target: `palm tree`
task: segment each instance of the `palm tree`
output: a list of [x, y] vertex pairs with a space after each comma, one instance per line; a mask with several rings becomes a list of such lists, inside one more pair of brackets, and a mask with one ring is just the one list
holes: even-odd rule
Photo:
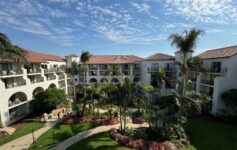
[[71, 81], [72, 80], [71, 84], [72, 82], [73, 92], [73, 100], [75, 103], [77, 99], [76, 98], [76, 89], [75, 85], [76, 87], [75, 80], [75, 74], [76, 76], [79, 72], [80, 71], [79, 68], [78, 64], [76, 62], [72, 62], [71, 65], [71, 67], [67, 68], [66, 72], [70, 74], [72, 77]]
[[190, 68], [197, 69], [197, 71], [198, 71], [203, 68], [203, 60], [201, 58], [197, 57], [192, 57], [194, 58], [189, 58], [187, 61], [187, 66]]
[[84, 70], [83, 75], [83, 85], [85, 86], [86, 71], [86, 66], [85, 68], [86, 61], [87, 63], [92, 55], [91, 56], [90, 52], [86, 51], [82, 51], [82, 53], [80, 57], [80, 61], [82, 62], [83, 68], [83, 72]]
[[181, 110], [185, 104], [186, 95], [185, 94], [186, 74], [188, 70], [187, 60], [187, 56], [188, 52], [193, 52], [196, 47], [197, 42], [198, 38], [204, 31], [194, 28], [189, 31], [185, 30], [182, 34], [177, 33], [170, 35], [168, 39], [171, 41], [171, 45], [176, 47], [183, 55], [183, 58], [180, 63], [180, 68], [182, 75], [182, 81], [181, 86], [179, 89], [180, 95], [178, 96], [174, 93], [176, 100], [179, 99], [180, 99], [179, 104], [181, 107], [179, 116], [180, 116], [179, 122], [182, 123], [183, 112], [185, 111]]
[[154, 91], [155, 90], [153, 86], [152, 85], [148, 85], [144, 87], [144, 91], [148, 93], [149, 95], [149, 99], [148, 108], [149, 106], [148, 113], [148, 117], [149, 127], [151, 127], [152, 115], [152, 94]]
[[113, 76], [112, 77], [112, 81], [113, 85], [114, 83], [115, 76], [121, 74], [120, 70], [120, 66], [118, 64], [115, 64], [111, 65], [111, 67], [107, 70], [106, 74], [109, 75]]
[[12, 45], [12, 44], [10, 40], [5, 34], [1, 33], [0, 34], [0, 58], [3, 59], [18, 59], [22, 61], [27, 61], [26, 56], [26, 51], [19, 47], [20, 46]]

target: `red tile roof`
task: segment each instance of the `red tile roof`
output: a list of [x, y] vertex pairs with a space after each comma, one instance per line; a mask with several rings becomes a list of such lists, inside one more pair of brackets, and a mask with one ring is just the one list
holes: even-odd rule
[[28, 50], [26, 50], [27, 54], [26, 53], [27, 57], [27, 59], [29, 62], [42, 63], [40, 62], [53, 61], [64, 62], [64, 59], [61, 57], [54, 55], [41, 53]]
[[155, 60], [173, 60], [176, 58], [173, 56], [160, 53], [158, 53], [153, 55], [152, 55], [144, 59], [147, 60], [152, 60], [150, 61]]
[[143, 60], [142, 58], [132, 55], [105, 55], [103, 56], [91, 56], [88, 62], [86, 63], [89, 64], [117, 64], [134, 63], [139, 62]]
[[207, 59], [220, 58], [229, 57], [233, 56], [237, 54], [237, 46], [229, 46], [231, 47], [217, 48], [219, 49], [208, 50], [204, 52], [197, 56], [200, 57], [202, 59]]

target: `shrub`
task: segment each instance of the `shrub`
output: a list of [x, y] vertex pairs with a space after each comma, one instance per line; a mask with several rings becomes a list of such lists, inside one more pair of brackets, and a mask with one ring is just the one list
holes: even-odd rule
[[222, 93], [221, 97], [222, 99], [225, 103], [227, 105], [231, 106], [232, 105], [236, 107], [237, 105], [237, 89], [232, 89], [228, 91], [227, 91], [223, 93]]

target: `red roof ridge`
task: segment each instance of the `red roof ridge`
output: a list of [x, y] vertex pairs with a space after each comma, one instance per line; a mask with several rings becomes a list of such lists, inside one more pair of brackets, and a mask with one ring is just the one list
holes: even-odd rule
[[168, 60], [175, 59], [175, 57], [171, 55], [161, 53], [157, 53], [155, 54], [154, 54], [145, 58], [145, 60]]

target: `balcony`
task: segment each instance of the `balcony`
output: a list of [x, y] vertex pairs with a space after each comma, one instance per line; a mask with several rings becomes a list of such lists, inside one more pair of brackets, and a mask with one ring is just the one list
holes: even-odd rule
[[65, 88], [65, 82], [59, 82], [59, 88]]
[[173, 72], [177, 70], [173, 67], [169, 67], [171, 66], [167, 67], [167, 66], [163, 69], [167, 72]]
[[28, 75], [40, 74], [41, 73], [41, 69], [28, 69], [27, 71]]
[[57, 68], [52, 68], [48, 69], [45, 69], [44, 71], [46, 74], [51, 73], [53, 73], [57, 71]]
[[1, 71], [0, 76], [0, 78], [8, 78], [18, 76], [22, 76], [23, 73], [21, 69], [17, 70], [5, 70]]
[[64, 80], [65, 78], [66, 77], [62, 74], [58, 75], [58, 77], [59, 80]]
[[130, 71], [128, 70], [129, 71], [123, 70], [122, 72], [125, 76], [129, 76], [130, 75]]
[[202, 79], [201, 82], [203, 84], [209, 85], [213, 86], [214, 84], [214, 80], [208, 80]]
[[44, 79], [43, 78], [40, 78], [36, 79], [32, 79], [31, 82], [32, 84], [37, 83], [44, 82]]
[[100, 71], [100, 76], [106, 76], [107, 72], [105, 71]]
[[5, 86], [6, 89], [8, 89], [12, 88], [26, 85], [26, 81], [22, 79], [21, 80], [14, 82], [10, 83], [6, 83]]
[[47, 81], [54, 80], [57, 78], [53, 75], [51, 76], [46, 76], [47, 80]]
[[158, 72], [159, 70], [159, 68], [157, 67], [148, 67], [147, 70], [147, 72]]
[[97, 70], [98, 69], [97, 65], [90, 65], [88, 66], [89, 70]]
[[204, 68], [200, 69], [196, 68], [189, 68], [189, 71], [200, 72], [212, 73], [216, 73], [219, 74], [217, 73], [223, 74], [227, 73], [228, 70], [227, 67], [221, 67], [219, 68]]
[[100, 66], [100, 70], [107, 70], [108, 68], [108, 66], [106, 65], [100, 65], [99, 68]]

